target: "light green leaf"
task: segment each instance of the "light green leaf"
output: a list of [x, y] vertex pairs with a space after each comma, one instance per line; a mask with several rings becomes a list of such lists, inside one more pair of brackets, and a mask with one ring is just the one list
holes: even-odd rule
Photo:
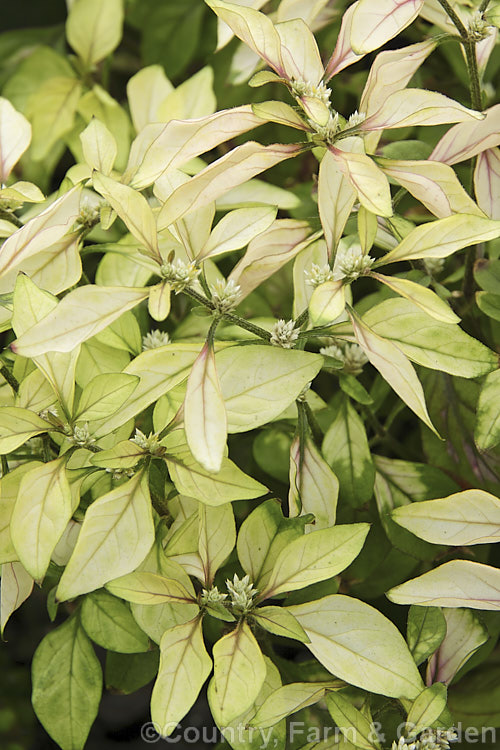
[[311, 438], [307, 437], [302, 446], [297, 436], [291, 446], [290, 457], [290, 487], [288, 500], [290, 516], [305, 515], [310, 513], [314, 514], [314, 525], [308, 528], [318, 530], [334, 526], [336, 517], [336, 512], [339, 489], [339, 482], [336, 476], [325, 461]]
[[437, 433], [431, 421], [428, 413], [422, 386], [412, 365], [403, 352], [391, 342], [379, 336], [362, 320], [351, 310], [350, 315], [356, 337], [359, 344], [372, 364], [406, 404], [436, 435]]
[[445, 498], [416, 503], [395, 509], [392, 513], [392, 518], [417, 536], [434, 544], [443, 544], [455, 546], [464, 546], [500, 542], [500, 500], [484, 490], [466, 490], [451, 495]]
[[222, 722], [225, 726], [250, 708], [256, 699], [263, 685], [266, 674], [266, 667], [263, 655], [255, 638], [246, 622], [240, 622], [236, 628], [216, 642], [213, 648], [214, 668], [214, 696]]
[[500, 234], [500, 221], [495, 221], [475, 215], [465, 214], [458, 214], [421, 225], [414, 229], [401, 241], [399, 245], [376, 262], [376, 266], [403, 260], [411, 260], [427, 258], [445, 258], [457, 251], [475, 244], [497, 238]]
[[20, 483], [25, 474], [41, 464], [37, 461], [29, 461], [19, 465], [0, 478], [0, 564], [13, 562], [17, 560], [18, 556], [12, 542], [10, 530], [10, 524], [12, 515], [18, 494]]
[[212, 662], [206, 650], [203, 639], [201, 618], [196, 618], [186, 623], [179, 625], [165, 632], [160, 643], [161, 654], [158, 675], [153, 690], [151, 701], [151, 716], [155, 726], [164, 737], [170, 735], [195, 702], [201, 689], [211, 670]]
[[0, 453], [5, 454], [9, 453], [25, 443], [28, 439], [43, 432], [46, 432], [50, 427], [49, 423], [44, 420], [32, 411], [18, 407], [3, 407], [0, 411]]
[[114, 579], [106, 584], [107, 590], [119, 597], [135, 604], [152, 605], [170, 602], [171, 603], [190, 602], [195, 601], [193, 597], [179, 581], [153, 573], [141, 570]]
[[244, 473], [229, 458], [223, 457], [221, 468], [217, 475], [209, 472], [196, 462], [186, 444], [179, 444], [179, 439], [174, 432], [171, 438], [167, 437], [163, 443], [167, 449], [166, 461], [172, 479], [179, 493], [194, 498], [208, 505], [215, 506], [241, 499], [252, 499], [265, 494], [266, 489], [263, 485]]
[[95, 643], [108, 650], [123, 653], [136, 653], [149, 651], [149, 640], [147, 636], [138, 626], [128, 606], [123, 601], [102, 590], [87, 595], [84, 599], [81, 610], [81, 622], [87, 634]]
[[450, 324], [456, 323], [461, 320], [453, 311], [448, 304], [439, 297], [430, 289], [407, 279], [403, 279], [393, 276], [387, 276], [374, 272], [369, 275], [382, 283], [383, 283], [391, 289], [412, 302], [430, 316], [439, 321]]
[[89, 640], [80, 624], [78, 616], [74, 616], [44, 637], [35, 653], [32, 665], [32, 679], [33, 685], [32, 702], [36, 715], [52, 739], [64, 750], [83, 750], [90, 729], [97, 715], [102, 689], [102, 675], [100, 665]]
[[308, 643], [309, 639], [300, 624], [286, 608], [274, 606], [258, 607], [252, 614], [254, 621], [267, 631], [280, 636], [294, 639], [304, 643]]
[[398, 34], [416, 18], [423, 4], [423, 0], [401, 0], [395, 4], [392, 0], [382, 0], [375, 5], [369, 0], [361, 0], [356, 5], [353, 15], [350, 39], [354, 52], [359, 55], [372, 51], [383, 45]]
[[155, 285], [149, 288], [148, 309], [149, 313], [153, 319], [160, 322], [166, 319], [170, 313], [171, 303], [171, 285], [167, 282], [163, 282], [163, 283]]
[[229, 433], [245, 432], [268, 422], [275, 418], [293, 402], [303, 389], [318, 374], [323, 362], [322, 356], [307, 352], [295, 350], [286, 350], [275, 347], [257, 345], [250, 347], [230, 347], [221, 351], [216, 354], [216, 362], [222, 394], [225, 403]]
[[46, 159], [52, 149], [60, 139], [70, 131], [74, 124], [76, 111], [82, 91], [82, 86], [76, 78], [63, 76], [50, 78], [41, 85], [29, 99], [27, 104], [26, 113], [32, 124], [33, 134], [30, 153], [34, 160], [39, 161]]
[[40, 581], [44, 578], [54, 550], [72, 516], [72, 496], [65, 470], [66, 458], [63, 457], [36, 467], [24, 475], [21, 481], [18, 495], [11, 519], [11, 538], [20, 560], [28, 572], [35, 580]]
[[0, 634], [2, 637], [6, 625], [13, 612], [17, 610], [30, 595], [34, 584], [33, 578], [29, 575], [20, 562], [13, 561], [11, 562], [2, 564], [0, 571], [1, 576], [0, 599]]
[[91, 169], [99, 171], [105, 175], [109, 175], [113, 168], [117, 154], [117, 146], [115, 138], [105, 125], [95, 117], [80, 135], [85, 160]]
[[331, 595], [319, 600], [289, 608], [307, 633], [311, 642], [308, 647], [317, 659], [333, 674], [362, 689], [392, 697], [415, 698], [423, 688], [422, 679], [399, 631], [389, 620], [371, 606], [354, 598], [341, 595]]
[[19, 112], [14, 108], [9, 100], [4, 98], [0, 98], [0, 184], [5, 185], [12, 169], [29, 146], [31, 139], [31, 126], [28, 120]]
[[369, 524], [350, 524], [314, 531], [290, 543], [279, 555], [275, 563], [268, 583], [260, 598], [275, 596], [280, 593], [296, 590], [334, 576], [346, 568], [357, 556], [361, 550], [369, 530]]
[[282, 686], [269, 695], [250, 722], [251, 726], [266, 728], [275, 725], [284, 718], [302, 709], [315, 704], [324, 698], [325, 694], [329, 688], [333, 690], [343, 687], [343, 683], [332, 681], [330, 682], [292, 683]]
[[446, 634], [447, 628], [443, 613], [439, 607], [427, 607], [412, 605], [409, 610], [407, 625], [407, 642], [416, 664], [418, 665], [422, 663], [438, 649]]
[[488, 292], [476, 292], [476, 303], [480, 310], [486, 315], [496, 321], [500, 321], [500, 294], [492, 294]]
[[254, 177], [284, 160], [298, 155], [302, 150], [302, 145], [288, 144], [284, 145], [278, 144], [264, 146], [255, 142], [250, 141], [233, 149], [229, 153], [210, 164], [186, 183], [177, 188], [167, 200], [163, 206], [158, 216], [158, 230], [162, 231], [188, 213], [206, 205], [220, 197], [233, 188]]
[[184, 408], [184, 424], [187, 443], [194, 459], [207, 471], [211, 473], [218, 473], [221, 467], [226, 448], [227, 436], [227, 421], [225, 405], [217, 372], [213, 347], [206, 343], [195, 362], [188, 378]]
[[204, 584], [207, 589], [213, 585], [214, 576], [219, 568], [225, 561], [233, 550], [236, 540], [236, 533], [234, 517], [232, 506], [228, 504], [217, 507], [213, 507], [200, 503], [198, 510], [199, 523], [198, 542], [198, 552], [202, 562], [204, 574]]
[[266, 101], [251, 105], [254, 114], [266, 121], [281, 124], [301, 130], [310, 132], [310, 128], [296, 110], [286, 103], [279, 101]]
[[343, 280], [338, 281], [327, 281], [317, 286], [314, 290], [309, 303], [309, 313], [311, 322], [313, 326], [325, 326], [332, 323], [344, 312], [345, 306], [345, 286]]
[[[356, 201], [356, 193], [353, 187], [343, 172], [340, 165], [332, 152], [327, 150], [320, 163], [318, 179], [318, 206], [321, 223], [323, 228], [326, 242], [330, 255], [335, 250], [342, 236], [348, 219]], [[351, 139], [344, 139], [355, 147], [356, 140]]]
[[500, 610], [500, 571], [492, 566], [466, 560], [452, 560], [400, 585], [393, 588], [387, 593], [387, 597], [397, 604], [415, 604], [427, 606], [438, 606], [451, 608], [460, 607], [466, 607], [474, 609], [495, 610]]
[[113, 52], [121, 40], [124, 10], [122, 0], [75, 0], [71, 3], [66, 25], [66, 34], [69, 43], [84, 63], [90, 68]]
[[152, 258], [161, 264], [161, 257], [159, 253], [155, 218], [152, 210], [147, 201], [142, 194], [130, 187], [118, 182], [96, 171], [93, 175], [93, 186], [109, 203], [123, 221], [129, 230]]
[[334, 420], [325, 434], [322, 449], [323, 455], [340, 482], [340, 494], [352, 507], [360, 507], [372, 497], [375, 474], [364, 425], [358, 414], [348, 399], [343, 398]]
[[217, 210], [230, 210], [240, 208], [248, 208], [262, 206], [270, 206], [288, 210], [297, 207], [300, 202], [296, 195], [292, 192], [258, 179], [252, 179], [226, 193], [217, 200]]
[[139, 70], [127, 83], [127, 96], [132, 119], [137, 134], [148, 124], [159, 121], [158, 112], [160, 105], [173, 90], [173, 86], [166, 76], [162, 65], [150, 65]]
[[373, 750], [380, 747], [375, 728], [373, 723], [345, 697], [340, 692], [331, 692], [326, 695], [325, 700], [326, 706], [335, 723], [341, 730], [348, 741], [361, 750]]
[[91, 456], [90, 460], [93, 465], [105, 468], [116, 469], [129, 469], [133, 468], [144, 454], [144, 450], [130, 440], [125, 440], [120, 442], [108, 450], [103, 450]]
[[414, 737], [423, 730], [430, 727], [438, 720], [446, 706], [447, 698], [447, 690], [445, 685], [439, 682], [424, 689], [414, 702], [407, 716], [407, 726], [409, 730], [409, 737]]
[[62, 601], [96, 589], [118, 577], [133, 571], [145, 558], [154, 541], [154, 528], [148, 486], [147, 474], [139, 473], [126, 483], [121, 485], [94, 501], [87, 511], [74, 551], [64, 572], [57, 590], [57, 598]]
[[69, 292], [56, 308], [15, 341], [11, 348], [18, 354], [31, 357], [53, 351], [62, 352], [69, 352], [81, 343], [99, 332], [125, 312], [147, 298], [149, 290], [144, 288], [106, 287], [87, 285]]
[[496, 446], [500, 441], [500, 413], [498, 409], [498, 404], [500, 400], [500, 369], [487, 376], [482, 386], [478, 402], [475, 432], [475, 439], [476, 443], [481, 450], [488, 450]]
[[411, 301], [404, 299], [389, 299], [371, 308], [362, 318], [376, 334], [386, 339], [393, 341], [412, 361], [429, 368], [465, 378], [477, 377], [490, 372], [498, 366], [496, 354], [481, 343], [467, 334], [456, 325], [451, 325], [439, 322], [422, 312]]
[[139, 383], [139, 377], [124, 373], [96, 375], [84, 388], [80, 398], [74, 420], [91, 421], [102, 419], [118, 410], [134, 391]]
[[276, 217], [277, 210], [272, 207], [256, 207], [235, 209], [224, 216], [212, 231], [206, 244], [197, 257], [198, 261], [245, 247], [250, 241], [269, 228], [273, 223]]

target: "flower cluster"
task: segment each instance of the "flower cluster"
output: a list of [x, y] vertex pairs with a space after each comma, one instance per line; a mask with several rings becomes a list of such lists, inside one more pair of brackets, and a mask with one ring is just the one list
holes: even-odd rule
[[155, 328], [142, 337], [142, 350], [144, 351], [161, 347], [166, 345], [170, 343], [170, 338], [167, 332], [163, 332]]
[[299, 330], [295, 329], [295, 325], [293, 320], [286, 321], [280, 318], [274, 325], [271, 331], [271, 335], [270, 342], [272, 345], [287, 349], [293, 348], [298, 338]]
[[334, 276], [335, 280], [339, 280], [344, 279], [349, 282], [353, 281], [369, 272], [375, 260], [370, 256], [363, 253], [361, 246], [357, 244], [353, 244], [349, 248], [343, 249], [339, 249], [335, 263]]
[[76, 425], [71, 428], [69, 425], [66, 429], [68, 435], [68, 439], [74, 444], [79, 447], [88, 447], [96, 442], [94, 438], [91, 437], [89, 432], [88, 423], [84, 423], [84, 424], [80, 426]]
[[201, 601], [202, 605], [215, 604], [219, 604], [223, 602], [227, 598], [228, 594], [220, 592], [219, 591], [217, 586], [213, 586], [210, 590], [203, 589], [201, 596]]
[[303, 271], [306, 278], [306, 284], [313, 287], [317, 287], [323, 283], [334, 280], [333, 272], [328, 264], [321, 266], [313, 262], [309, 271]]
[[418, 739], [409, 739], [402, 736], [396, 744], [395, 740], [392, 745], [392, 750], [449, 750], [451, 742], [457, 741], [457, 734], [455, 730], [451, 729], [446, 730], [438, 729], [435, 730], [430, 728], [423, 731], [420, 735]]
[[211, 286], [212, 296], [212, 301], [215, 307], [217, 313], [222, 314], [228, 312], [237, 306], [241, 298], [241, 287], [232, 280], [226, 281], [223, 279], [219, 279]]
[[232, 610], [238, 614], [244, 614], [253, 608], [253, 601], [255, 596], [258, 592], [250, 581], [249, 575], [245, 575], [241, 580], [235, 572], [232, 582], [229, 578], [226, 581], [226, 586], [229, 592], [231, 599]]
[[483, 14], [479, 9], [473, 13], [468, 25], [468, 33], [471, 40], [478, 42], [488, 38], [495, 28], [489, 25]]
[[200, 269], [196, 267], [194, 262], [187, 264], [179, 259], [177, 259], [171, 262], [169, 261], [161, 265], [160, 270], [162, 278], [170, 284], [174, 292], [178, 293], [191, 286], [200, 274]]
[[336, 343], [320, 349], [320, 354], [339, 360], [343, 362], [343, 370], [347, 373], [353, 375], [358, 375], [362, 373], [363, 366], [369, 361], [364, 352], [358, 344], [350, 344], [346, 343], [341, 346]]
[[139, 429], [136, 427], [134, 437], [129, 440], [134, 443], [147, 452], [153, 455], [160, 453], [162, 451], [162, 447], [160, 444], [157, 433], [151, 433], [147, 436]]

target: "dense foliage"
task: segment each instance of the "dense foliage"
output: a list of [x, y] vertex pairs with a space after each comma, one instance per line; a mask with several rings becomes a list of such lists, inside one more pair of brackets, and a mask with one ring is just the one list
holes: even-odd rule
[[[0, 163], [0, 321], [6, 345], [1, 356], [0, 479], [1, 629], [39, 586], [47, 602], [40, 614], [46, 633], [32, 658], [33, 707], [44, 728], [62, 750], [82, 749], [100, 706], [104, 654], [106, 687], [128, 694], [155, 680], [151, 698], [152, 731], [171, 736], [194, 704], [207, 699], [214, 722], [233, 749], [250, 748], [447, 748], [457, 721], [465, 728], [500, 727], [499, 594], [500, 489], [500, 106], [493, 82], [500, 65], [500, 3], [475, 0], [242, 1], [69, 0], [66, 26], [1, 34]], [[306, 728], [291, 732], [290, 716]]]

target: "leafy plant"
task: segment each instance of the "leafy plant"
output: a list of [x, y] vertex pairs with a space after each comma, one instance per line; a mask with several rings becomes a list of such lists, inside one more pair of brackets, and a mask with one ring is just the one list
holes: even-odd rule
[[[262, 3], [192, 2], [192, 29], [174, 3], [72, 0], [58, 52], [38, 42], [8, 71], [0, 100], [0, 293], [0, 320], [5, 338], [1, 369], [0, 486], [1, 629], [38, 584], [46, 595], [48, 616], [56, 624], [41, 641], [32, 660], [33, 710], [61, 750], [82, 749], [98, 711], [104, 676], [91, 642], [106, 650], [105, 684], [126, 694], [153, 680], [151, 719], [160, 736], [172, 735], [206, 685], [212, 718], [232, 748], [276, 747], [447, 748], [457, 720], [473, 727], [500, 726], [498, 708], [489, 698], [488, 679], [498, 679], [499, 574], [495, 543], [500, 541], [498, 376], [500, 131], [490, 71], [498, 69], [498, 3], [434, 0]], [[125, 43], [140, 33], [146, 68], [137, 61], [121, 98], [112, 98], [131, 59]], [[308, 727], [340, 729], [334, 739], [287, 732], [286, 719], [298, 712]], [[202, 18], [217, 29], [218, 51], [198, 38]], [[173, 85], [160, 62], [174, 79], [189, 66], [195, 73]], [[400, 630], [406, 611], [382, 598], [409, 607], [406, 640]]]

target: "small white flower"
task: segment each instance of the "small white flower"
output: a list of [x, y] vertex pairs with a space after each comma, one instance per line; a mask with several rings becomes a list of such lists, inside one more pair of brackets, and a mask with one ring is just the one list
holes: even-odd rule
[[343, 362], [343, 371], [352, 375], [359, 375], [362, 371], [363, 367], [369, 360], [364, 352], [358, 344], [343, 343], [342, 345], [334, 344], [320, 349], [320, 355], [332, 357]]
[[175, 293], [181, 292], [186, 288], [193, 284], [201, 272], [196, 266], [194, 262], [187, 264], [177, 258], [176, 260], [162, 264], [160, 271], [162, 278], [170, 284]]
[[313, 84], [308, 81], [291, 80], [293, 94], [298, 98], [305, 97], [317, 99], [328, 107], [330, 102], [331, 90], [325, 85], [324, 81], [317, 84]]
[[272, 345], [288, 349], [293, 348], [299, 336], [299, 330], [295, 328], [293, 320], [286, 321], [280, 318], [274, 325], [271, 331], [271, 335], [270, 342]]
[[348, 281], [352, 281], [369, 272], [375, 260], [371, 256], [363, 254], [361, 246], [357, 244], [353, 244], [349, 248], [345, 249], [340, 248], [335, 259], [334, 278], [336, 280], [346, 279]]
[[129, 469], [117, 468], [113, 469], [107, 468], [104, 470], [112, 475], [113, 480], [119, 480], [125, 477], [130, 478], [135, 474], [134, 469]]
[[161, 347], [170, 343], [170, 338], [167, 332], [165, 332], [155, 329], [147, 333], [142, 339], [142, 350], [144, 351]]
[[445, 259], [441, 258], [426, 258], [423, 262], [426, 272], [431, 276], [435, 276], [439, 274], [443, 270], [445, 263]]
[[250, 581], [249, 575], [245, 575], [241, 580], [237, 574], [234, 574], [232, 582], [229, 578], [226, 581], [226, 586], [230, 595], [232, 608], [238, 613], [243, 614], [249, 611], [253, 606], [253, 599], [258, 592]]
[[100, 209], [104, 202], [105, 201], [99, 200], [93, 203], [88, 196], [84, 196], [81, 201], [79, 215], [76, 220], [76, 224], [81, 228], [91, 228], [98, 223], [100, 216]]
[[322, 125], [311, 120], [308, 121], [310, 125], [322, 139], [328, 143], [332, 143], [337, 135], [343, 129], [340, 123], [340, 115], [336, 112], [334, 113], [330, 112], [329, 117], [326, 124]]
[[214, 304], [218, 313], [222, 314], [228, 312], [237, 306], [241, 298], [241, 287], [232, 280], [226, 281], [223, 279], [219, 279], [211, 286], [212, 296], [212, 301]]
[[326, 347], [320, 348], [320, 354], [324, 356], [331, 357], [338, 360], [344, 362], [345, 360], [344, 352], [342, 348], [336, 344], [333, 344]]
[[79, 447], [87, 447], [95, 443], [95, 438], [90, 437], [88, 423], [84, 423], [84, 424], [80, 426], [76, 425], [73, 427], [68, 436], [69, 440]]
[[351, 129], [363, 123], [366, 118], [366, 115], [358, 112], [356, 109], [355, 111], [349, 118], [343, 130]]
[[454, 729], [443, 730], [441, 729], [432, 729], [428, 728], [421, 732], [418, 739], [400, 737], [397, 743], [394, 741], [392, 745], [392, 750], [449, 750], [450, 744], [458, 739], [458, 735]]
[[478, 42], [483, 40], [490, 36], [493, 31], [493, 27], [488, 23], [481, 11], [476, 10], [469, 21], [468, 26], [469, 38], [474, 41]]
[[323, 283], [333, 280], [333, 272], [328, 264], [321, 266], [313, 262], [309, 271], [303, 271], [306, 278], [306, 284], [313, 287], [316, 287]]
[[161, 446], [158, 437], [158, 433], [151, 433], [147, 437], [140, 429], [136, 428], [135, 431], [134, 437], [129, 440], [134, 443], [144, 450], [151, 454], [156, 454], [161, 450]]

